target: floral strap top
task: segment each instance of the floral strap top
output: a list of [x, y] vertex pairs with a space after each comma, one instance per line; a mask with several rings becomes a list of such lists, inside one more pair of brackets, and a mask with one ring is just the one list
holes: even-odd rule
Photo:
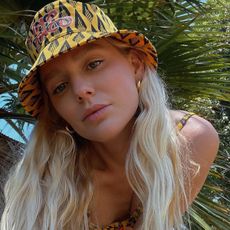
[[[90, 223], [89, 230], [132, 230], [134, 227], [137, 221], [141, 215], [143, 210], [142, 209], [141, 205], [139, 205], [129, 216], [128, 218], [122, 221], [115, 222], [107, 226], [99, 227], [96, 225], [92, 223]], [[183, 117], [177, 124], [177, 129], [180, 131], [185, 125], [187, 121], [191, 116], [195, 115], [195, 113], [189, 112], [183, 116]]]
[[111, 224], [107, 226], [101, 227], [98, 228], [96, 224], [90, 223], [89, 229], [92, 230], [132, 230], [138, 219], [141, 216], [142, 212], [142, 207], [140, 206], [131, 213], [128, 218], [120, 222], [118, 221]]
[[191, 116], [195, 115], [195, 113], [191, 112], [189, 112], [185, 114], [182, 118], [177, 124], [177, 127], [179, 131], [184, 127], [187, 121]]

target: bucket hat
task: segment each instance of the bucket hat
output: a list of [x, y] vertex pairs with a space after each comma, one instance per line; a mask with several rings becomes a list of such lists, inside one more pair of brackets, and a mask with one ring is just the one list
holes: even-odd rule
[[141, 50], [146, 56], [146, 63], [156, 69], [158, 64], [156, 50], [152, 44], [143, 34], [133, 30], [122, 29], [118, 30], [108, 16], [97, 6], [93, 4], [89, 4], [70, 0], [59, 0], [46, 5], [36, 13], [30, 27], [26, 41], [26, 45], [28, 52], [33, 64], [28, 74], [20, 81], [18, 92], [20, 101], [25, 110], [34, 117], [37, 118], [42, 111], [43, 103], [42, 90], [38, 72], [38, 67], [44, 65], [49, 61], [54, 58], [77, 47], [87, 44], [101, 38], [109, 37], [121, 42], [126, 43], [130, 46]]

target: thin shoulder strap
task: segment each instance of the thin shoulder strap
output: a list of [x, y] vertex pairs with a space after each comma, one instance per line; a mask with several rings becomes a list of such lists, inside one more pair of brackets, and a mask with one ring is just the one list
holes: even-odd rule
[[191, 116], [195, 115], [195, 113], [191, 112], [189, 112], [185, 114], [182, 118], [177, 124], [177, 127], [179, 131], [184, 127], [187, 121]]

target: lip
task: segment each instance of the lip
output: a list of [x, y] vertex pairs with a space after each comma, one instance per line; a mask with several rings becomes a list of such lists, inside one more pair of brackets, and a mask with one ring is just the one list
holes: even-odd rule
[[88, 117], [94, 113], [95, 113], [104, 108], [108, 106], [107, 104], [96, 104], [87, 109], [85, 111], [83, 114], [82, 122], [83, 121], [87, 119], [87, 117]]

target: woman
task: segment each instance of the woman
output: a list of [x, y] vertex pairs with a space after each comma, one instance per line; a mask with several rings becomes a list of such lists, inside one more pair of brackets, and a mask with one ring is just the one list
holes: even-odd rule
[[27, 40], [28, 51], [34, 63], [30, 72], [22, 81], [19, 87], [19, 95], [23, 106], [31, 115], [37, 118], [37, 122], [23, 157], [10, 177], [5, 187], [6, 205], [1, 224], [1, 229], [45, 229], [130, 229], [159, 230], [182, 229], [182, 215], [196, 196], [202, 186], [217, 152], [219, 142], [217, 133], [209, 122], [191, 113], [170, 110], [163, 84], [156, 73], [157, 57], [155, 49], [145, 36], [135, 31], [117, 30], [109, 18], [96, 6], [68, 0], [60, 0], [47, 5], [37, 12], [31, 25]]

